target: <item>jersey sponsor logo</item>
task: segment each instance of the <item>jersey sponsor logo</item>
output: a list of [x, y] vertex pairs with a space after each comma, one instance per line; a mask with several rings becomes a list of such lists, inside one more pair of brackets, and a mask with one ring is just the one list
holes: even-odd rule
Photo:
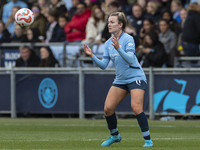
[[131, 43], [128, 43], [128, 46], [133, 46], [135, 44]]
[[50, 108], [54, 107], [57, 101], [58, 95], [58, 90], [55, 82], [50, 78], [46, 78], [42, 80], [39, 86], [38, 93], [39, 98], [40, 102], [44, 108], [50, 109]]
[[116, 57], [120, 55], [117, 53], [113, 53], [115, 54], [110, 54], [110, 57]]

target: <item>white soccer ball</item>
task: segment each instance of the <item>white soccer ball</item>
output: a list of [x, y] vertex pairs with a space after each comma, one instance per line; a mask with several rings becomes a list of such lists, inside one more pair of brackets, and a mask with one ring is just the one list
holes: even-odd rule
[[29, 9], [25, 8], [21, 8], [23, 9], [18, 10], [15, 15], [15, 19], [16, 23], [22, 27], [26, 27], [30, 26], [33, 22], [34, 21], [34, 17], [33, 12]]

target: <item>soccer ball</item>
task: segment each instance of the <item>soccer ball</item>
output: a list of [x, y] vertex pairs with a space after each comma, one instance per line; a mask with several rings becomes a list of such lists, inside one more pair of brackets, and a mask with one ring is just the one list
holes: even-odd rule
[[18, 25], [22, 27], [26, 27], [30, 26], [33, 22], [34, 21], [34, 17], [33, 12], [29, 9], [25, 8], [21, 8], [23, 9], [18, 10], [15, 15], [15, 20]]

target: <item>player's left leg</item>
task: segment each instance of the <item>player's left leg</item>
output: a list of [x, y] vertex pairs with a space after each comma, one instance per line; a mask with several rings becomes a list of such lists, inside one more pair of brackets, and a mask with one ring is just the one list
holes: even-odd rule
[[145, 147], [151, 147], [153, 146], [153, 142], [151, 140], [150, 136], [149, 127], [146, 115], [145, 114], [143, 111], [143, 102], [145, 90], [141, 89], [133, 89], [130, 91], [131, 97], [131, 106], [133, 110], [134, 114], [135, 113], [137, 120], [142, 132], [145, 142], [144, 148]]

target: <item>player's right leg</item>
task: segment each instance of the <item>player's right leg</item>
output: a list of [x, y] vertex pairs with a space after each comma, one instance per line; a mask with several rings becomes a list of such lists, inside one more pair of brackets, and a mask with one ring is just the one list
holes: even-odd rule
[[111, 137], [110, 137], [101, 144], [101, 146], [109, 146], [114, 143], [116, 142], [120, 142], [121, 141], [121, 137], [118, 130], [117, 125], [117, 119], [115, 114], [115, 110], [118, 105], [124, 98], [128, 93], [127, 91], [118, 87], [112, 86], [109, 91], [106, 99], [104, 107], [105, 117], [107, 122], [108, 128], [110, 131]]

